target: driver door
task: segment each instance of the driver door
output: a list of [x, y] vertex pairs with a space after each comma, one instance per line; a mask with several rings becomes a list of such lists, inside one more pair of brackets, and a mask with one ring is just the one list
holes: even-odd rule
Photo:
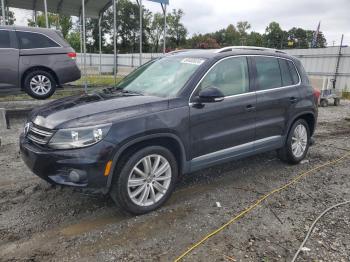
[[247, 57], [231, 57], [222, 59], [211, 68], [200, 82], [191, 98], [191, 102], [195, 100], [201, 90], [210, 87], [217, 87], [225, 96], [224, 101], [211, 103], [202, 103], [201, 107], [193, 103], [190, 104], [190, 123], [191, 155], [192, 159], [191, 164], [193, 171], [213, 164], [245, 153], [253, 150], [253, 142], [255, 138], [256, 97], [256, 93], [251, 91]]

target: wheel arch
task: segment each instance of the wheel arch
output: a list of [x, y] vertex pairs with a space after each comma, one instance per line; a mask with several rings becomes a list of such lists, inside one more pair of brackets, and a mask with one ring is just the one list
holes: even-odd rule
[[34, 71], [41, 70], [41, 71], [45, 71], [50, 74], [51, 74], [54, 79], [56, 83], [56, 85], [58, 85], [60, 84], [59, 81], [57, 74], [51, 69], [47, 67], [43, 66], [34, 66], [29, 68], [24, 71], [21, 77], [21, 83], [20, 81], [21, 87], [21, 89], [24, 90], [24, 83], [26, 76], [30, 73]]
[[[290, 132], [290, 129], [295, 122], [299, 119], [304, 119], [307, 123], [309, 127], [310, 135], [310, 137], [314, 134], [316, 126], [316, 121], [317, 119], [314, 112], [310, 111], [308, 112], [304, 112], [299, 114], [293, 118], [288, 127], [288, 133]], [[288, 134], [286, 135], [288, 136]]]
[[109, 175], [107, 183], [107, 192], [109, 192], [111, 187], [113, 178], [116, 173], [121, 166], [120, 160], [125, 157], [147, 146], [156, 145], [163, 146], [171, 151], [176, 159], [178, 163], [179, 173], [182, 174], [188, 172], [189, 168], [188, 160], [187, 162], [186, 157], [186, 151], [184, 146], [180, 138], [174, 134], [168, 133], [159, 133], [155, 134], [149, 135], [134, 139], [126, 143], [120, 147], [118, 151], [114, 154], [112, 168]]

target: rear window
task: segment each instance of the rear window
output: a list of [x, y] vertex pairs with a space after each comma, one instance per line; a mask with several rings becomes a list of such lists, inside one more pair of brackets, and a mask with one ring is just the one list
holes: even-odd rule
[[27, 32], [23, 32], [17, 31], [17, 35], [21, 49], [31, 49], [44, 48], [57, 47], [61, 47], [58, 44], [46, 36], [42, 34], [36, 33]]
[[280, 87], [282, 86], [282, 82], [280, 69], [279, 65], [278, 60], [277, 58], [269, 57], [255, 57], [255, 61], [257, 73], [257, 80], [259, 87], [260, 90], [266, 90]]
[[10, 42], [10, 36], [9, 31], [1, 30], [0, 30], [0, 48], [9, 48], [11, 47]]
[[279, 61], [281, 72], [281, 74], [283, 86], [288, 86], [296, 84], [293, 79], [292, 76], [292, 74], [290, 68], [288, 64], [289, 61], [282, 59], [278, 59]]
[[291, 61], [287, 61], [292, 77], [293, 81], [293, 84], [298, 84], [299, 82], [299, 76], [296, 70], [294, 63]]

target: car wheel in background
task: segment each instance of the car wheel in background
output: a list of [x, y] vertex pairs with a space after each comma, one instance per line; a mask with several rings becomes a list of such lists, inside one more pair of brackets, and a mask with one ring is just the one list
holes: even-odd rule
[[334, 98], [334, 106], [339, 106], [340, 104], [340, 98]]
[[321, 99], [320, 102], [320, 106], [323, 107], [327, 107], [328, 105], [328, 100], [326, 99]]
[[309, 127], [307, 123], [304, 119], [298, 119], [292, 126], [289, 132], [285, 146], [277, 151], [278, 155], [281, 160], [291, 164], [297, 164], [304, 159], [308, 151], [310, 144], [310, 134]]
[[28, 95], [29, 95], [34, 98], [39, 99], [46, 99], [52, 96], [54, 93], [56, 89], [56, 85], [57, 85], [52, 75], [49, 73], [45, 71], [41, 70], [36, 70], [27, 74], [24, 80], [24, 88]]
[[127, 158], [122, 162], [121, 167], [114, 177], [110, 194], [113, 200], [123, 209], [130, 213], [138, 215], [152, 211], [160, 207], [167, 201], [175, 187], [178, 175], [178, 168], [176, 160], [173, 154], [166, 148], [159, 146], [151, 146], [141, 149]]

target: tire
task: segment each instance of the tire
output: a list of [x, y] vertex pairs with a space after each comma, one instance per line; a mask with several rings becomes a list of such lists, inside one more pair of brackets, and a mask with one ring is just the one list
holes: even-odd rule
[[52, 96], [54, 93], [56, 89], [57, 84], [54, 78], [51, 74], [46, 71], [40, 70], [36, 70], [27, 74], [24, 80], [24, 89], [28, 95], [36, 99], [40, 99], [41, 100], [46, 99]]
[[[128, 157], [125, 157], [113, 179], [110, 194], [111, 197], [117, 205], [125, 211], [135, 215], [144, 214], [157, 209], [167, 201], [175, 187], [178, 175], [178, 167], [177, 162], [173, 154], [167, 149], [161, 146], [150, 146], [141, 149]], [[159, 177], [156, 172], [147, 172], [147, 169], [143, 163], [147, 162], [147, 158], [150, 158], [151, 170], [160, 171], [166, 170], [164, 172], [158, 172]], [[158, 169], [155, 169], [158, 157], [159, 156]], [[135, 166], [143, 173], [135, 172]], [[135, 186], [131, 186], [133, 185], [131, 181], [135, 182]], [[168, 163], [168, 168], [166, 169], [166, 163]], [[165, 166], [163, 170], [160, 169]]]
[[334, 98], [334, 106], [339, 106], [340, 104], [340, 98]]
[[320, 104], [321, 107], [328, 107], [328, 100], [326, 99], [321, 99]]
[[[292, 126], [290, 130], [286, 141], [285, 146], [277, 151], [278, 155], [281, 160], [290, 164], [297, 164], [304, 159], [308, 151], [310, 144], [310, 132], [309, 127], [307, 123], [304, 119], [298, 119]], [[300, 132], [301, 128], [306, 133], [303, 139], [298, 140], [297, 135], [298, 131], [299, 130], [295, 131], [298, 127]], [[302, 144], [302, 146], [298, 152], [296, 149], [297, 146], [294, 145], [298, 144], [298, 141]]]

